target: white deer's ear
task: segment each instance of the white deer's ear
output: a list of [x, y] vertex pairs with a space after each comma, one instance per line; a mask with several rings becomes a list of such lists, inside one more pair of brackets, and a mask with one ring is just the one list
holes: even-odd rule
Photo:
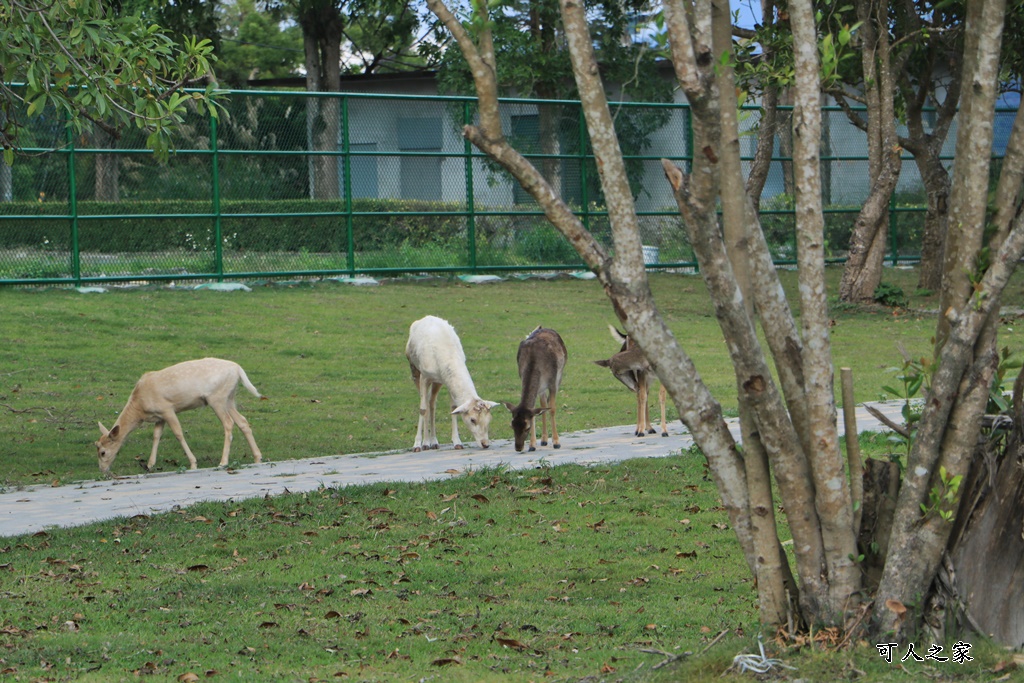
[[98, 422], [99, 429], [101, 433], [102, 436], [106, 436], [110, 433], [109, 432], [102, 424], [103, 423]]
[[452, 411], [452, 415], [458, 414], [462, 414], [468, 412], [472, 406], [472, 399], [457, 407]]
[[499, 403], [491, 401], [485, 401], [487, 400], [481, 402], [488, 408], [486, 409], [490, 409], [498, 405], [499, 405]]

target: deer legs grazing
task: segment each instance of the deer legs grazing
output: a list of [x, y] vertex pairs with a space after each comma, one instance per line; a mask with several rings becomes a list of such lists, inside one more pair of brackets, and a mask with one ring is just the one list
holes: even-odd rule
[[[636, 436], [656, 433], [649, 416], [649, 386], [653, 373], [650, 365], [640, 348], [628, 337], [609, 325], [611, 333], [621, 344], [620, 351], [608, 359], [593, 361], [600, 366], [609, 368], [615, 377], [637, 395], [637, 424], [634, 432]], [[659, 398], [661, 413], [661, 436], [668, 436], [666, 421], [666, 390], [662, 384], [659, 393]]]

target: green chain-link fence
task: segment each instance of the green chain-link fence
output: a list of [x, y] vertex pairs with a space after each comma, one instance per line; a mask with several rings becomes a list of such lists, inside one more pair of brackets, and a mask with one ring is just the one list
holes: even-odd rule
[[[12, 167], [0, 166], [0, 285], [312, 277], [339, 275], [446, 272], [546, 271], [584, 268], [577, 254], [549, 224], [536, 204], [507, 174], [471, 147], [460, 135], [462, 125], [474, 122], [475, 101], [467, 98], [274, 91], [224, 91], [221, 97], [229, 115], [218, 120], [193, 115], [185, 123], [170, 161], [162, 166], [145, 147], [143, 134], [131, 130], [114, 144], [98, 132], [70, 136], [64, 121], [50, 115], [33, 119], [22, 140], [25, 152]], [[616, 124], [636, 197], [646, 258], [654, 268], [691, 268], [696, 265], [659, 161], [665, 157], [685, 166], [692, 154], [689, 110], [684, 104], [614, 103]], [[513, 145], [531, 159], [599, 240], [610, 245], [610, 229], [578, 102], [503, 100], [505, 131]], [[864, 135], [838, 110], [826, 109], [823, 155], [828, 257], [841, 259], [869, 182]], [[775, 257], [782, 263], [794, 261], [794, 223], [785, 139], [779, 143], [761, 205], [762, 222]], [[904, 164], [902, 180], [891, 205], [891, 261], [916, 259], [926, 199], [913, 162]], [[996, 130], [1009, 130], [1014, 112], [1000, 112]], [[744, 129], [754, 130], [758, 111], [745, 110]], [[752, 133], [742, 138], [747, 165], [755, 141]]]

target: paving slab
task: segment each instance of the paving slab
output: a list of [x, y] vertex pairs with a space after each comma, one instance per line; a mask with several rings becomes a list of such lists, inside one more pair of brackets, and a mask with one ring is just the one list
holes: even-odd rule
[[[275, 462], [267, 453], [265, 462], [236, 469], [205, 468], [188, 471], [130, 475], [53, 487], [42, 485], [8, 490], [0, 493], [0, 537], [16, 536], [117, 518], [163, 513], [206, 501], [230, 501], [370, 483], [432, 481], [486, 468], [529, 469], [573, 463], [589, 466], [643, 457], [667, 457], [692, 447], [693, 438], [678, 421], [670, 425], [668, 437], [655, 434], [637, 438], [630, 425], [561, 434], [561, 449], [538, 446], [537, 451], [517, 453], [510, 440], [494, 440], [489, 450], [470, 445], [460, 451], [443, 444], [440, 449], [417, 453], [402, 451], [327, 456]], [[860, 405], [856, 415], [859, 431], [883, 431], [887, 429]], [[870, 404], [895, 422], [902, 422], [900, 401]], [[736, 439], [740, 439], [737, 421], [731, 418], [728, 422]], [[115, 461], [113, 471], [130, 464]], [[839, 426], [842, 434], [843, 422], [840, 415]]]

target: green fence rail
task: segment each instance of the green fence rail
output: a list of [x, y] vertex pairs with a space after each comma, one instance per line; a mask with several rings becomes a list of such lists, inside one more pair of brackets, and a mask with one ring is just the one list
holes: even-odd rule
[[[461, 135], [462, 126], [473, 123], [476, 113], [474, 99], [457, 97], [278, 91], [225, 91], [220, 94], [228, 115], [216, 119], [194, 115], [185, 120], [169, 163], [157, 164], [141, 132], [129, 131], [114, 144], [97, 130], [73, 136], [63, 120], [48, 114], [33, 119], [23, 139], [25, 146], [13, 167], [0, 166], [0, 285], [197, 281], [432, 273], [472, 273], [584, 269], [578, 255], [545, 219], [539, 206], [502, 170], [473, 149]], [[651, 269], [695, 268], [693, 253], [660, 166], [663, 157], [685, 166], [692, 157], [689, 109], [683, 104], [614, 103], [615, 119], [635, 195], [646, 259]], [[501, 101], [506, 132], [512, 144], [538, 167], [596, 237], [610, 248], [610, 228], [579, 102], [511, 99]], [[838, 109], [825, 108], [824, 168], [828, 258], [841, 260], [869, 182], [864, 137]], [[773, 256], [782, 264], [795, 262], [795, 241], [788, 156], [781, 150], [773, 161], [760, 211]], [[891, 207], [891, 263], [916, 260], [925, 206], [924, 192], [914, 165], [907, 163]], [[752, 134], [743, 137], [744, 163], [749, 163], [755, 141]], [[757, 109], [745, 111], [744, 127], [756, 130]], [[1008, 131], [1013, 112], [1006, 112], [1003, 127]]]

